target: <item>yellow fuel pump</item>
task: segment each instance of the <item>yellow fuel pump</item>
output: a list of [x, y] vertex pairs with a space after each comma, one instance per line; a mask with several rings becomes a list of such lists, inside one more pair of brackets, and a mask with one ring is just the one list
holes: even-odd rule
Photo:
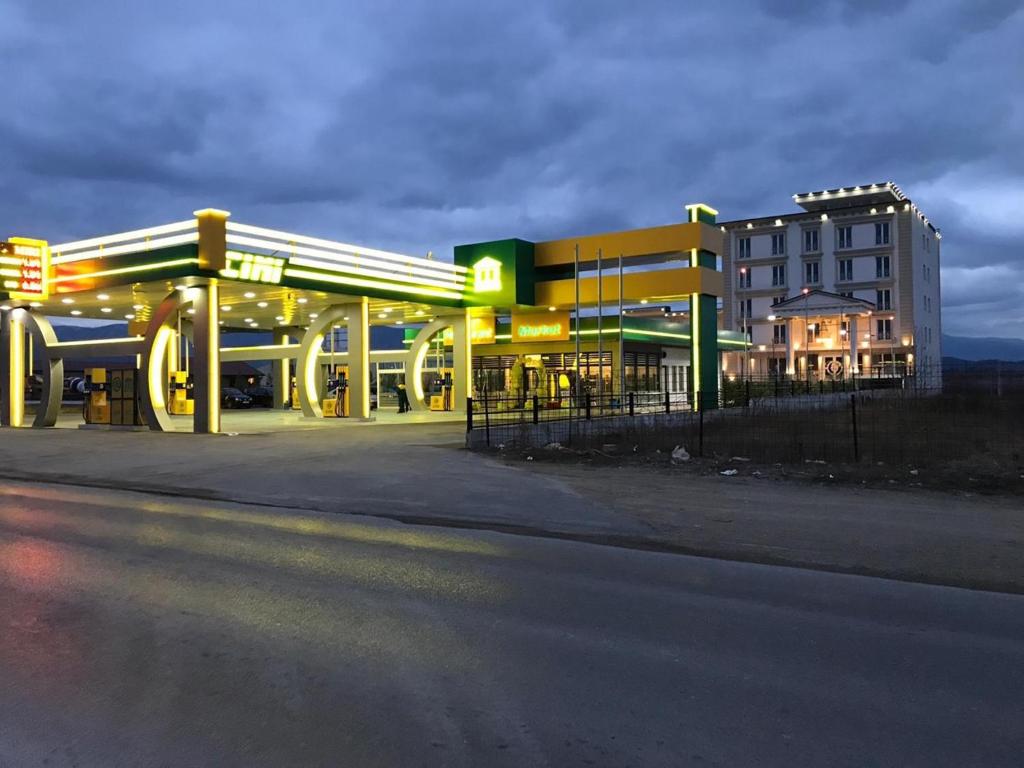
[[179, 370], [170, 373], [170, 394], [168, 406], [168, 410], [171, 415], [194, 415], [194, 407], [193, 390], [190, 381], [188, 372]]
[[348, 382], [349, 367], [345, 365], [339, 365], [334, 367], [332, 379], [335, 384], [332, 395], [329, 390], [328, 396], [322, 401], [322, 410], [324, 418], [345, 417], [349, 416], [350, 396]]
[[431, 394], [429, 406], [431, 411], [449, 411], [453, 410], [453, 376], [454, 370], [451, 368], [443, 368], [438, 371], [438, 378], [435, 385], [440, 389]]
[[85, 378], [84, 420], [86, 424], [111, 424], [111, 419], [109, 393], [109, 382], [106, 368], [88, 368], [84, 370]]
[[297, 383], [297, 379], [294, 375], [291, 379], [291, 410], [301, 410], [302, 407], [299, 396], [299, 392]]

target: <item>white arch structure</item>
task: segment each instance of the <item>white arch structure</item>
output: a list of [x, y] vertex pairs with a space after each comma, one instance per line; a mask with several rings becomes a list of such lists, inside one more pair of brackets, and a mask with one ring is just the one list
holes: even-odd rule
[[470, 330], [471, 326], [469, 311], [465, 309], [461, 314], [440, 316], [423, 327], [417, 335], [409, 350], [405, 368], [407, 385], [413, 410], [420, 411], [428, 409], [422, 383], [422, 375], [425, 359], [430, 347], [431, 339], [446, 328], [452, 328], [453, 346], [453, 403], [455, 410], [463, 410], [471, 393], [472, 371], [472, 354]]

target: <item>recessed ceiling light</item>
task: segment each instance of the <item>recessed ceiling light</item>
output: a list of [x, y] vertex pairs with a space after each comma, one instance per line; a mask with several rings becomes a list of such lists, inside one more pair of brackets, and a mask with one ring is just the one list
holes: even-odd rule
[[72, 310], [71, 315], [75, 316], [79, 316], [83, 313], [79, 310]]
[[219, 325], [224, 325], [224, 321], [222, 320], [220, 320], [219, 323]]
[[250, 318], [244, 318], [243, 322], [248, 323], [252, 323], [254, 319]]
[[74, 299], [66, 297], [62, 299], [62, 303], [67, 305], [74, 304]]
[[197, 312], [196, 311], [194, 308], [189, 308], [187, 311], [188, 314], [193, 315]]
[[425, 311], [421, 309], [415, 313], [417, 317], [418, 316], [422, 316], [425, 315]]
[[303, 297], [301, 297], [297, 299], [297, 303], [302, 304], [308, 303], [308, 299]]
[[382, 312], [377, 316], [381, 319], [387, 319], [388, 315], [386, 312]]
[[640, 303], [646, 305], [648, 302], [648, 300], [646, 299], [642, 299], [641, 298]]
[[268, 303], [264, 301], [261, 301], [256, 305], [260, 308], [266, 308], [268, 305]]
[[349, 317], [347, 316], [342, 317], [343, 321], [348, 321], [349, 319]]
[[143, 310], [145, 305], [141, 304], [133, 304], [131, 309], [138, 310]]
[[284, 316], [276, 316], [275, 319], [277, 321], [284, 321]]
[[557, 308], [554, 306], [549, 306], [548, 309], [552, 312], [556, 311]]
[[30, 307], [34, 308], [38, 308], [43, 306], [42, 302], [34, 301], [30, 303]]
[[185, 290], [189, 287], [183, 284], [179, 284], [174, 286], [176, 290], [181, 291]]
[[103, 313], [108, 314], [112, 312], [112, 309], [109, 307], [102, 307], [100, 311]]
[[315, 319], [319, 317], [318, 313], [310, 313], [308, 318]]
[[248, 299], [250, 299], [255, 298], [256, 294], [253, 292], [249, 291], [244, 293], [244, 297]]
[[127, 314], [123, 317], [128, 320], [133, 320], [135, 319], [135, 315], [133, 314]]
[[227, 305], [220, 307], [220, 310], [224, 312], [229, 312], [232, 310], [232, 306], [228, 305]]
[[397, 325], [403, 325], [403, 321], [401, 320], [399, 320], [394, 323]]
[[105, 301], [109, 300], [110, 296], [104, 293], [101, 293], [97, 295], [97, 299], [101, 301]]

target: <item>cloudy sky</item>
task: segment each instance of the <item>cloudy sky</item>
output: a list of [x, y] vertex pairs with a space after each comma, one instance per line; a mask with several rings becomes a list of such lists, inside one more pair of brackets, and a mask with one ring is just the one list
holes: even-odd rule
[[0, 230], [57, 241], [186, 218], [198, 207], [227, 207], [235, 219], [411, 253], [449, 255], [453, 243], [512, 236], [536, 239], [679, 221], [685, 202], [708, 201], [727, 219], [794, 211], [792, 193], [893, 179], [943, 231], [944, 329], [950, 334], [1024, 336], [1024, 0], [723, 0], [700, 4], [677, 0], [529, 0], [322, 2], [0, 0]]

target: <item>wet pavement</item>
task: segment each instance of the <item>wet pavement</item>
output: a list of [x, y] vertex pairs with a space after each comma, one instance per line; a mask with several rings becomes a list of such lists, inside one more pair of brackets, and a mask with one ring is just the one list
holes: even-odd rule
[[346, 766], [1019, 765], [1024, 736], [1024, 597], [486, 533], [421, 527], [340, 515], [11, 482], [0, 487], [0, 766], [288, 766]]

